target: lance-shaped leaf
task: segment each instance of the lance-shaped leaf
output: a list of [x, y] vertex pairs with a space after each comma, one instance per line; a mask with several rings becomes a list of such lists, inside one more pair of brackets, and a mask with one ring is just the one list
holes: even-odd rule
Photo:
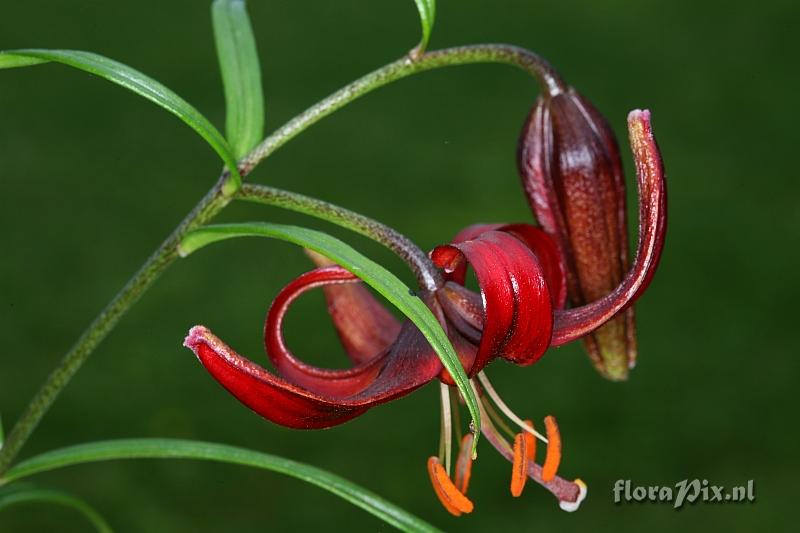
[[346, 269], [372, 287], [411, 320], [435, 351], [464, 398], [471, 415], [476, 433], [480, 433], [480, 413], [477, 401], [457, 354], [433, 313], [413, 291], [391, 272], [358, 252], [347, 244], [325, 233], [305, 228], [278, 224], [252, 222], [254, 223], [227, 224], [208, 226], [189, 232], [180, 245], [179, 252], [185, 256], [207, 245], [226, 239], [251, 236], [275, 238], [293, 243], [323, 255]]
[[242, 157], [260, 141], [263, 136], [264, 124], [264, 108], [260, 68], [256, 43], [244, 0], [215, 0], [212, 6], [212, 18], [217, 51], [223, 82], [226, 105], [226, 135], [236, 157]]
[[164, 85], [140, 72], [119, 62], [91, 52], [68, 50], [20, 49], [21, 50], [0, 51], [0, 69], [34, 65], [50, 62], [61, 63], [98, 76], [123, 87], [147, 99], [176, 116], [198, 133], [217, 153], [231, 172], [232, 178], [227, 184], [225, 192], [231, 194], [239, 188], [241, 180], [237, 167], [236, 157], [222, 134], [194, 107]]
[[427, 47], [434, 24], [435, 18], [435, 0], [414, 0], [419, 11], [422, 34], [421, 40], [417, 47], [412, 51], [412, 55], [419, 56], [423, 54]]
[[13, 485], [0, 488], [0, 510], [14, 505], [28, 503], [47, 503], [59, 505], [71, 508], [81, 513], [95, 528], [99, 533], [111, 533], [112, 529], [102, 516], [88, 504], [82, 500], [68, 493], [58, 490], [37, 488], [29, 485]]
[[79, 464], [122, 459], [140, 459], [151, 458], [204, 460], [253, 467], [277, 472], [317, 486], [334, 494], [370, 513], [387, 523], [403, 531], [435, 532], [439, 530], [426, 522], [385, 500], [376, 494], [339, 476], [322, 469], [282, 457], [222, 444], [175, 439], [126, 439], [82, 444], [51, 451], [23, 461], [12, 468], [0, 479], [0, 483], [20, 479], [39, 473]]

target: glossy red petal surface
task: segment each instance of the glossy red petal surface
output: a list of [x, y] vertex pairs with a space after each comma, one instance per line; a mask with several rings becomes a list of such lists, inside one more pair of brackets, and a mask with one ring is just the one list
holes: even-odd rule
[[567, 279], [566, 267], [562, 256], [554, 240], [542, 230], [529, 224], [508, 224], [497, 229], [511, 234], [518, 238], [532, 250], [541, 264], [544, 276], [547, 281], [554, 309], [563, 309], [566, 303], [567, 295]]
[[203, 326], [193, 327], [183, 344], [193, 351], [210, 374], [237, 399], [264, 418], [288, 427], [303, 429], [317, 429], [341, 424], [363, 413], [371, 407], [404, 395], [434, 379], [442, 369], [440, 361], [424, 337], [412, 323], [405, 322], [397, 341], [384, 356], [378, 372], [365, 389], [353, 395], [333, 395], [299, 386], [275, 375], [235, 352]]
[[265, 418], [288, 427], [312, 429], [337, 425], [361, 414], [371, 407], [406, 394], [437, 377], [442, 370], [441, 362], [420, 331], [409, 320], [403, 323], [395, 341], [365, 362], [344, 370], [332, 370], [315, 367], [296, 359], [285, 344], [281, 330], [284, 316], [292, 302], [305, 291], [334, 284], [357, 283], [359, 279], [342, 267], [330, 266], [306, 273], [293, 281], [283, 289], [271, 306], [265, 326], [265, 344], [270, 358], [281, 376], [277, 376], [238, 354], [203, 326], [193, 327], [185, 342], [213, 377], [244, 404]]
[[[532, 250], [539, 260], [549, 287], [551, 298], [554, 308], [561, 309], [565, 306], [567, 294], [566, 266], [562, 255], [552, 237], [539, 228], [530, 224], [517, 223], [513, 224], [474, 224], [466, 227], [456, 234], [452, 241], [453, 244], [475, 239], [485, 232], [494, 230], [509, 233], [518, 238]], [[456, 258], [445, 256], [446, 251], [439, 251], [437, 256], [433, 258], [435, 264], [445, 263], [445, 257], [449, 258], [451, 265], [456, 265], [463, 269], [465, 265]], [[463, 284], [463, 271], [460, 276], [453, 276], [449, 279]], [[453, 266], [449, 266], [449, 270], [455, 270]]]
[[[484, 315], [481, 339], [477, 355], [469, 374], [473, 375], [481, 370], [494, 357], [501, 356], [520, 365], [532, 364], [543, 354], [549, 343], [552, 330], [552, 304], [543, 269], [535, 255], [520, 239], [502, 231], [485, 231], [475, 239], [438, 247], [432, 257], [448, 254], [453, 255], [453, 250], [458, 250], [475, 271], [481, 291]], [[475, 312], [459, 313], [459, 319], [469, 322], [469, 315]], [[458, 305], [457, 301], [451, 298], [452, 302]]]
[[260, 415], [278, 424], [292, 428], [305, 429], [323, 428], [343, 423], [365, 412], [370, 405], [347, 405], [313, 393], [281, 379], [236, 353], [204, 327], [196, 326], [190, 332], [183, 344], [192, 350], [211, 375], [226, 389], [241, 402]]
[[453, 238], [450, 243], [454, 244], [475, 239], [487, 231], [498, 230], [506, 226], [506, 224], [500, 223], [495, 223], [491, 224], [487, 223], [476, 223], [468, 226], [459, 231]]

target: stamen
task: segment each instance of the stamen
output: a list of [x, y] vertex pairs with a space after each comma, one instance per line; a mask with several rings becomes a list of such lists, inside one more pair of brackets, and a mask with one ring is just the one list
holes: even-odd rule
[[460, 445], [459, 455], [456, 462], [455, 475], [455, 486], [460, 492], [466, 495], [467, 493], [471, 476], [471, 470], [473, 461], [472, 456], [472, 449], [474, 438], [473, 433], [468, 433], [463, 436]]
[[515, 437], [515, 433], [503, 419], [493, 406], [492, 406], [490, 401], [486, 397], [481, 397], [481, 403], [489, 417], [498, 428], [505, 433], [508, 437], [512, 439]]
[[561, 458], [561, 439], [559, 429], [556, 420], [553, 416], [548, 416], [544, 419], [548, 440], [549, 440], [544, 463], [542, 467], [542, 480], [549, 483], [555, 476], [559, 466]]
[[[542, 469], [539, 465], [532, 461], [528, 465], [528, 476], [549, 491], [558, 499], [561, 509], [568, 511], [576, 510], [587, 494], [587, 488], [585, 483], [578, 479], [571, 481], [566, 480], [556, 475], [552, 481], [545, 483], [541, 477]], [[480, 402], [482, 426], [482, 433], [489, 443], [506, 459], [513, 462], [514, 453], [512, 448], [506, 440], [500, 434], [486, 415], [482, 404]]]
[[442, 414], [442, 419], [440, 442], [440, 456], [442, 455], [442, 442], [444, 450], [444, 458], [440, 457], [440, 463], [444, 459], [447, 475], [449, 476], [450, 472], [452, 449], [452, 423], [451, 414], [450, 391], [449, 386], [440, 383], [441, 402]]
[[529, 455], [527, 448], [527, 438], [530, 434], [522, 433], [518, 433], [514, 440], [513, 453], [514, 453], [512, 469], [512, 475], [510, 489], [513, 497], [519, 497], [522, 493], [528, 477]]
[[437, 457], [433, 456], [428, 459], [427, 468], [435, 492], [440, 501], [447, 511], [455, 516], [459, 516], [463, 513], [470, 513], [474, 508], [473, 503], [462, 493], [458, 490], [449, 477]]
[[503, 401], [492, 386], [484, 372], [479, 372], [477, 376], [486, 392], [501, 411], [512, 421], [525, 431], [530, 433], [544, 442], [547, 443], [548, 439], [530, 427], [511, 410]]
[[[523, 433], [526, 440], [526, 449], [529, 462], [535, 461], [536, 447], [536, 440], [531, 433]], [[523, 421], [532, 429], [535, 427], [532, 421], [527, 419]]]

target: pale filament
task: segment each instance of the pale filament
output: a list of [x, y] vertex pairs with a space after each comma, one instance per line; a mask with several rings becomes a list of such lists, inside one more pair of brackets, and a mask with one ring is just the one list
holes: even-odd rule
[[450, 476], [451, 465], [452, 443], [452, 425], [451, 404], [449, 387], [443, 383], [440, 383], [441, 402], [442, 414], [442, 433], [441, 437], [444, 443], [444, 459], [446, 472]]
[[483, 388], [495, 404], [506, 416], [523, 430], [533, 435], [537, 438], [546, 443], [549, 442], [547, 438], [529, 426], [521, 419], [508, 407], [495, 390], [484, 373], [485, 372], [479, 372], [477, 377]]

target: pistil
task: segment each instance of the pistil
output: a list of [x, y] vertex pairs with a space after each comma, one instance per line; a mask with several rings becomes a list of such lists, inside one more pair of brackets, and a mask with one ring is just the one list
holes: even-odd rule
[[[544, 464], [541, 466], [535, 462], [535, 435], [541, 437], [535, 430], [530, 420], [520, 420], [520, 426], [524, 431], [512, 436], [515, 442], [513, 446], [501, 435], [489, 413], [492, 404], [480, 393], [474, 379], [470, 383], [475, 393], [481, 400], [479, 404], [481, 412], [482, 433], [498, 452], [512, 463], [511, 493], [515, 497], [522, 493], [525, 483], [522, 477], [529, 477], [551, 492], [559, 501], [560, 509], [570, 512], [577, 510], [588, 491], [586, 484], [580, 479], [569, 481], [558, 476], [557, 471], [561, 458], [561, 439], [559, 429], [554, 417], [546, 416], [545, 423], [547, 438], [540, 438], [548, 443]], [[498, 401], [502, 402], [484, 374], [480, 373], [477, 377], [485, 391], [505, 414], [509, 407], [501, 408]]]

